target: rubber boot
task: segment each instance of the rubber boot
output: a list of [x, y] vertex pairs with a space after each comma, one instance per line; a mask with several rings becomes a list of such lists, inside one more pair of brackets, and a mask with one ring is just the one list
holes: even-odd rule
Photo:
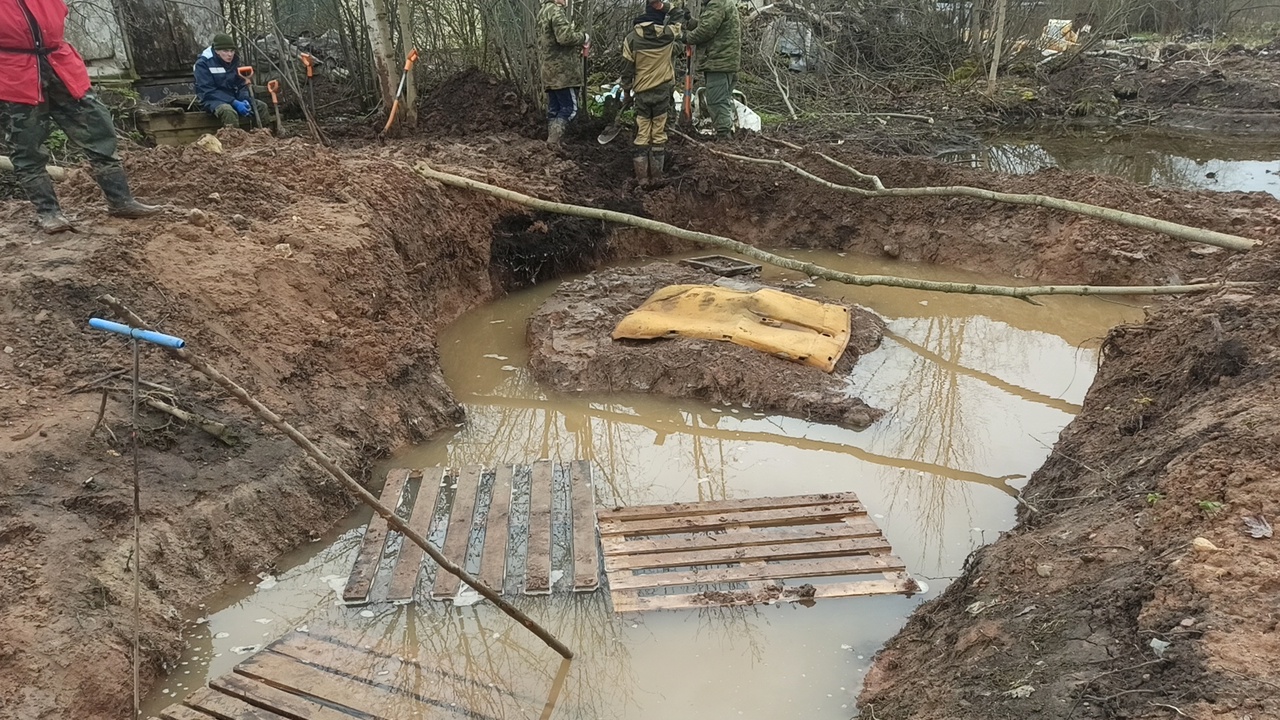
[[650, 152], [648, 164], [648, 171], [650, 183], [657, 184], [663, 179], [665, 167], [665, 147], [653, 147]]
[[557, 147], [561, 145], [564, 133], [568, 122], [560, 118], [552, 118], [548, 124], [548, 133], [547, 144], [552, 147]]
[[651, 163], [649, 155], [649, 150], [647, 146], [638, 146], [633, 157], [633, 166], [637, 182], [641, 186], [647, 186], [650, 178], [650, 171]]
[[70, 221], [61, 211], [52, 180], [47, 174], [41, 173], [36, 179], [28, 181], [22, 183], [29, 199], [35, 207], [39, 226], [45, 233], [52, 234], [74, 230], [74, 226]]
[[135, 199], [130, 190], [124, 168], [116, 167], [94, 174], [96, 179], [106, 198], [108, 207], [108, 214], [115, 217], [135, 219], [156, 215], [162, 211], [161, 207], [142, 204]]

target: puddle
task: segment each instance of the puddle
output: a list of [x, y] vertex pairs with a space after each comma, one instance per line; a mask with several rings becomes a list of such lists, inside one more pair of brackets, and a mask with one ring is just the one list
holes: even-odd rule
[[996, 137], [988, 139], [981, 149], [945, 152], [938, 157], [943, 161], [1010, 174], [1026, 174], [1047, 168], [1118, 176], [1139, 184], [1186, 189], [1222, 191], [1261, 191], [1280, 198], [1280, 143], [1161, 135], [1152, 132], [1126, 135], [1063, 136], [1043, 138]]
[[[566, 669], [552, 651], [489, 604], [341, 607], [336, 601], [357, 549], [366, 511], [277, 563], [280, 571], [270, 582], [234, 588], [211, 600], [207, 620], [191, 627], [189, 653], [147, 703], [151, 714], [245, 658], [234, 650], [270, 642], [292, 628], [335, 630], [388, 654], [420, 659], [431, 671], [396, 679], [440, 701], [440, 717], [461, 716], [466, 706], [493, 717], [525, 716], [579, 720], [606, 718], [804, 717], [847, 720], [871, 657], [920, 603], [942, 591], [971, 551], [1013, 525], [1016, 492], [1046, 457], [1060, 430], [1074, 416], [1093, 377], [1097, 345], [1110, 326], [1142, 317], [1136, 307], [1101, 299], [1050, 297], [1040, 307], [1015, 300], [818, 283], [823, 292], [864, 304], [887, 318], [890, 332], [881, 348], [860, 360], [848, 387], [890, 413], [864, 433], [754, 412], [750, 408], [724, 407], [646, 396], [563, 396], [540, 389], [525, 370], [524, 320], [554, 288], [550, 285], [519, 293], [468, 314], [441, 336], [442, 368], [469, 416], [461, 428], [403, 453], [383, 468], [586, 458], [596, 463], [599, 502], [629, 504], [855, 491], [911, 572], [930, 588], [924, 595], [827, 600], [808, 608], [794, 605], [611, 616], [604, 593], [515, 599], [515, 603], [578, 653]], [[991, 281], [973, 274], [801, 250], [802, 258], [852, 272], [900, 274], [937, 279]], [[765, 280], [802, 279], [793, 273], [766, 269]]]

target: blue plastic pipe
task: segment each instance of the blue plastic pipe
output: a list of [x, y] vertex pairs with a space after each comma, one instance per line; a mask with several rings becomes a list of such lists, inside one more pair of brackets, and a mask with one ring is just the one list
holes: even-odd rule
[[89, 325], [93, 328], [118, 334], [168, 348], [179, 349], [185, 347], [185, 341], [180, 338], [149, 330], [134, 328], [124, 324], [97, 318], [90, 318]]

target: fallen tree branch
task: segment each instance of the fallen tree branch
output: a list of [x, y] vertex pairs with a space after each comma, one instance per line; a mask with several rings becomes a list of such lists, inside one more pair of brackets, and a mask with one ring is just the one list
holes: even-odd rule
[[1231, 287], [1246, 287], [1258, 284], [1249, 282], [1227, 282], [1186, 285], [1151, 286], [1116, 286], [1056, 285], [1019, 287], [935, 281], [884, 275], [860, 275], [839, 271], [770, 253], [731, 238], [681, 228], [663, 222], [615, 211], [543, 200], [468, 178], [438, 171], [422, 161], [414, 170], [424, 178], [454, 187], [480, 192], [538, 210], [626, 225], [728, 250], [776, 266], [805, 273], [810, 276], [850, 285], [867, 286], [888, 286], [935, 292], [990, 295], [1024, 299], [1045, 295], [1159, 295], [1192, 293]]
[[144, 403], [152, 408], [170, 415], [186, 423], [199, 426], [203, 431], [229, 446], [236, 446], [239, 442], [239, 437], [224, 424], [181, 409], [152, 397], [146, 397]]
[[889, 112], [823, 112], [810, 114], [817, 116], [848, 117], [862, 116], [871, 117], [884, 117], [909, 120], [929, 124], [935, 124], [935, 119], [931, 117], [922, 115], [905, 113]]
[[[710, 153], [741, 162], [780, 167], [836, 191], [852, 194], [865, 198], [904, 197], [969, 197], [1010, 204], [1043, 207], [1104, 220], [1128, 227], [1160, 233], [1180, 239], [1235, 250], [1248, 250], [1257, 245], [1259, 241], [1234, 235], [1184, 225], [1124, 211], [1044, 195], [1007, 193], [966, 186], [885, 188], [877, 176], [866, 174], [821, 153], [814, 154], [862, 179], [872, 182], [876, 189], [872, 190], [839, 184], [820, 177], [782, 159], [759, 158], [727, 152], [704, 144], [681, 132], [672, 130], [673, 134], [678, 134]], [[789, 143], [777, 141], [794, 149], [805, 151], [802, 147]]]

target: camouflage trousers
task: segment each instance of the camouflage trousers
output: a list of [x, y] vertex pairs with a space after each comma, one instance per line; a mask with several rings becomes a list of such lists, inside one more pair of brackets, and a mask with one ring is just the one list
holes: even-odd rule
[[633, 103], [637, 125], [637, 132], [633, 143], [638, 146], [663, 146], [668, 142], [667, 127], [668, 118], [673, 104], [672, 99], [673, 83], [666, 83], [658, 87], [636, 93]]
[[51, 120], [64, 132], [70, 142], [84, 153], [96, 175], [121, 167], [116, 135], [110, 112], [91, 91], [79, 100], [73, 98], [61, 80], [43, 62], [41, 76], [43, 100], [39, 105], [0, 102], [0, 127], [13, 147], [11, 158], [17, 180], [28, 189], [46, 182], [46, 168], [50, 155], [43, 145], [49, 136]]

